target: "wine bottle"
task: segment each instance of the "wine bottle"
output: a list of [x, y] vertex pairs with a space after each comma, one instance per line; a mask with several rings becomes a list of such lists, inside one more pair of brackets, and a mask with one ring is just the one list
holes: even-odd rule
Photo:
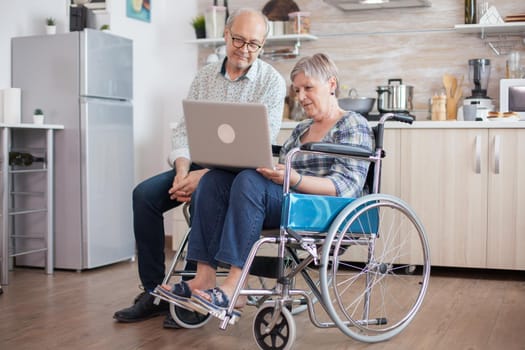
[[13, 166], [14, 165], [19, 166], [23, 165], [25, 166], [29, 166], [35, 162], [44, 162], [46, 158], [40, 157], [36, 157], [29, 153], [21, 152], [9, 152], [9, 165]]
[[226, 9], [226, 15], [225, 13], [226, 22], [229, 16], [229, 11], [228, 2], [227, 0], [223, 0], [223, 5]]
[[477, 8], [476, 4], [476, 0], [465, 0], [465, 24], [475, 24], [476, 22], [476, 8]]

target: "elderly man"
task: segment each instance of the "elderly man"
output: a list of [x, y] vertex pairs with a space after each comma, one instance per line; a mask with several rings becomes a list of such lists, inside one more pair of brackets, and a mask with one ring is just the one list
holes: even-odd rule
[[[191, 164], [187, 144], [185, 123], [181, 122], [173, 134], [173, 150], [169, 157], [173, 169], [145, 180], [136, 187], [133, 192], [134, 230], [137, 248], [139, 275], [144, 291], [136, 297], [133, 305], [115, 313], [114, 318], [121, 322], [137, 322], [167, 313], [169, 309], [168, 304], [163, 301], [158, 305], [153, 304], [154, 298], [148, 293], [163, 281], [165, 270], [163, 213], [179, 205], [183, 202], [189, 201], [201, 178], [208, 170]], [[267, 106], [272, 142], [276, 137], [280, 128], [286, 90], [286, 85], [282, 76], [271, 66], [258, 58], [268, 33], [268, 20], [261, 12], [249, 9], [238, 9], [228, 19], [225, 27], [224, 36], [226, 47], [226, 56], [223, 61], [207, 65], [202, 68], [192, 82], [188, 96], [189, 99], [231, 102], [244, 102], [261, 103]], [[169, 314], [164, 326], [169, 327], [170, 323]]]

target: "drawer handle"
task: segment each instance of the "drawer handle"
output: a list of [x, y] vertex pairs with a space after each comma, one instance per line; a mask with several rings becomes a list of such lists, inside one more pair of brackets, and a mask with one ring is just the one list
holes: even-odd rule
[[478, 174], [482, 173], [481, 172], [481, 138], [478, 134], [475, 138], [475, 172]]
[[500, 172], [500, 137], [501, 136], [498, 135], [494, 136], [494, 170], [495, 174], [499, 174]]

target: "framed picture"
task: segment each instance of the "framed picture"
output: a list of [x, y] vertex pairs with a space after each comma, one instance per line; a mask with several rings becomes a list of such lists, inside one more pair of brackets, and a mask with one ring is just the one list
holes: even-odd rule
[[147, 22], [151, 22], [151, 0], [126, 0], [126, 11], [127, 17]]

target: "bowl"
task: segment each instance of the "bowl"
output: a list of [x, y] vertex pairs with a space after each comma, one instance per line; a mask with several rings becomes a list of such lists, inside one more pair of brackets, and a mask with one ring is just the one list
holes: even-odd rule
[[361, 114], [368, 114], [373, 108], [376, 98], [362, 97], [345, 97], [338, 99], [338, 103], [341, 108], [347, 111], [353, 111], [357, 112]]

